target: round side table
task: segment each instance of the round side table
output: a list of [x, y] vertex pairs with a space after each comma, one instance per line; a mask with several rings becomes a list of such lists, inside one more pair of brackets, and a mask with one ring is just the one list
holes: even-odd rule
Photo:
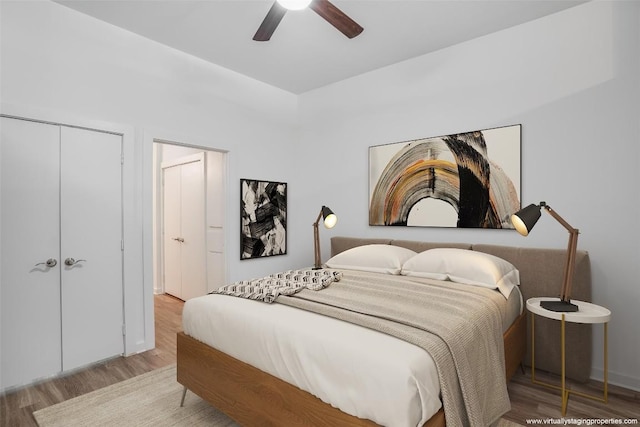
[[[611, 312], [604, 307], [591, 303], [575, 300], [570, 301], [579, 307], [577, 312], [559, 312], [548, 310], [540, 306], [540, 301], [559, 301], [559, 298], [545, 297], [536, 297], [534, 298], [529, 298], [526, 303], [527, 310], [531, 313], [531, 351], [532, 383], [559, 390], [561, 391], [562, 401], [561, 411], [563, 418], [566, 414], [569, 396], [573, 394], [606, 403], [608, 398], [608, 323], [611, 318]], [[591, 324], [604, 324], [604, 368], [603, 397], [596, 396], [568, 389], [566, 386], [565, 369], [565, 322]], [[541, 381], [535, 379], [535, 315], [555, 320], [559, 320], [561, 324], [561, 385], [559, 386]]]

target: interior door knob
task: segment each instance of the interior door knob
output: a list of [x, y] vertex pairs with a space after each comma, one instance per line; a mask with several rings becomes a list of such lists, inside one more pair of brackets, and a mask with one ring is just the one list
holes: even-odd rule
[[173, 238], [173, 240], [183, 243], [184, 241], [184, 239], [180, 237], [176, 237], [178, 238]]
[[57, 260], [52, 258], [50, 258], [45, 262], [41, 262], [36, 264], [35, 266], [44, 265], [51, 268], [51, 267], [55, 267], [57, 264]]
[[76, 260], [73, 258], [67, 258], [66, 260], [65, 258], [64, 264], [68, 266], [72, 266], [80, 262], [86, 262], [86, 260], [82, 259]]

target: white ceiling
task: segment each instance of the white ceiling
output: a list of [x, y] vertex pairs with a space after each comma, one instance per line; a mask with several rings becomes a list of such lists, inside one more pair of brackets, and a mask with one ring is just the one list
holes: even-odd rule
[[57, 0], [58, 3], [179, 50], [296, 94], [302, 93], [338, 81], [548, 15], [585, 2], [577, 0], [331, 0], [336, 5], [364, 28], [363, 34], [349, 40], [312, 10], [288, 11], [269, 42], [256, 42], [251, 39], [275, 0]]

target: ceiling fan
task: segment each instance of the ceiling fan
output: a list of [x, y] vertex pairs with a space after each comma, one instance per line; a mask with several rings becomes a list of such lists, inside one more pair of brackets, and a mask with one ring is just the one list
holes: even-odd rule
[[303, 9], [308, 6], [319, 15], [349, 38], [354, 38], [362, 32], [363, 28], [334, 5], [329, 0], [276, 0], [264, 19], [253, 38], [256, 41], [268, 41], [284, 16], [287, 10], [294, 10]]

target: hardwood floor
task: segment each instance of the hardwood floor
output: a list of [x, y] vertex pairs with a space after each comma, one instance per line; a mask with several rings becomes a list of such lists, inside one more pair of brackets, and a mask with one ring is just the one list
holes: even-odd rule
[[[37, 426], [32, 414], [34, 411], [155, 369], [174, 363], [176, 359], [176, 334], [181, 328], [182, 301], [167, 295], [157, 295], [155, 301], [156, 349], [124, 358], [120, 357], [67, 376], [54, 379], [7, 394], [0, 396], [0, 426], [23, 427]], [[522, 425], [528, 425], [527, 420], [536, 419], [541, 423], [549, 419], [560, 419], [560, 396], [559, 392], [531, 384], [529, 373], [523, 374], [518, 372], [509, 384], [509, 392], [513, 408], [504, 418]], [[609, 404], [601, 403], [577, 396], [570, 397], [566, 418], [585, 419], [613, 419], [617, 420], [640, 419], [640, 392], [609, 385]], [[591, 394], [600, 394], [602, 389], [600, 383], [594, 381], [588, 384], [571, 384], [572, 387]], [[542, 372], [537, 372], [538, 379], [550, 382], [558, 381], [556, 377]]]
[[127, 379], [176, 362], [176, 333], [181, 330], [181, 318], [183, 301], [167, 295], [156, 295], [154, 299], [155, 311], [155, 329], [156, 349], [127, 357], [118, 357], [72, 374], [50, 380], [0, 396], [0, 427], [29, 427], [38, 425], [31, 413], [40, 409]]
[[[538, 422], [543, 424], [544, 420], [561, 419], [561, 402], [560, 391], [553, 390], [539, 385], [532, 384], [529, 369], [526, 374], [518, 373], [510, 382], [508, 386], [512, 409], [504, 418], [525, 426]], [[575, 395], [570, 396], [565, 419], [583, 420], [588, 419], [608, 419], [621, 420], [620, 424], [629, 419], [635, 420], [635, 425], [640, 425], [640, 392], [626, 389], [608, 384], [608, 404]], [[576, 391], [602, 397], [603, 387], [601, 382], [591, 380], [588, 384], [574, 383], [569, 383], [570, 387]], [[536, 379], [554, 384], [560, 384], [559, 376], [550, 374], [536, 370]], [[543, 420], [542, 422], [538, 421], [527, 423], [531, 419]], [[582, 421], [583, 425], [593, 425], [586, 422]]]

